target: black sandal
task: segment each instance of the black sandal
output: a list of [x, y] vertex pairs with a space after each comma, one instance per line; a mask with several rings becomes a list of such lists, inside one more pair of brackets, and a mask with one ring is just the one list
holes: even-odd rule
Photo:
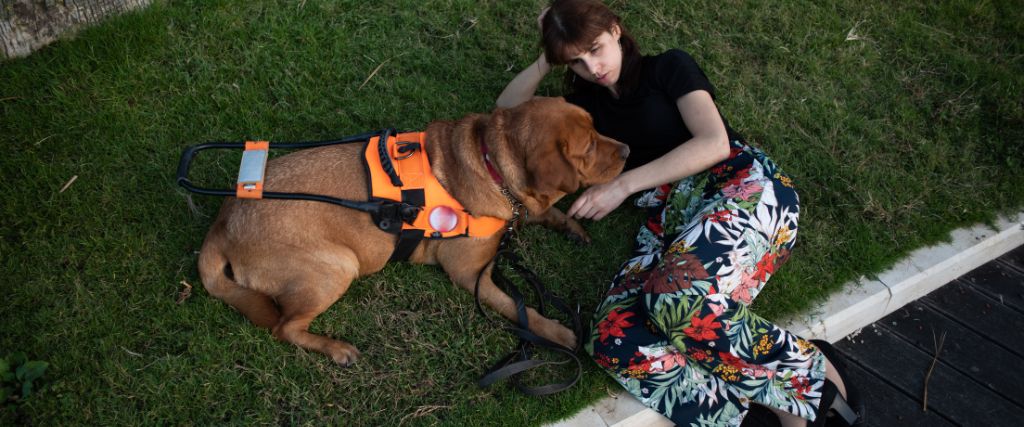
[[851, 427], [863, 424], [864, 407], [857, 392], [849, 381], [849, 377], [846, 372], [846, 365], [845, 360], [831, 344], [822, 340], [811, 340], [836, 369], [837, 373], [843, 380], [846, 391], [846, 398], [842, 397], [836, 384], [826, 378], [822, 391], [822, 395], [815, 423], [809, 423], [810, 426]]

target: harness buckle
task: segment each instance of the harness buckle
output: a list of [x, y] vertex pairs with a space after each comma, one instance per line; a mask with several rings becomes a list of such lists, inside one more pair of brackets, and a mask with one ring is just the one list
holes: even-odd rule
[[421, 146], [418, 142], [408, 141], [396, 141], [395, 145], [398, 155], [392, 157], [396, 160], [403, 160], [408, 158], [412, 156], [415, 152], [421, 148]]
[[419, 214], [422, 208], [406, 203], [400, 203], [387, 200], [383, 200], [378, 203], [376, 208], [370, 214], [375, 224], [384, 231], [396, 234], [400, 233], [402, 229], [402, 222], [412, 224]]

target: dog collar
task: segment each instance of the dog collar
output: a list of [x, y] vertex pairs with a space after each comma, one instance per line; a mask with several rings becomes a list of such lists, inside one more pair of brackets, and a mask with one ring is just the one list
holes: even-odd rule
[[504, 188], [503, 183], [503, 179], [491, 162], [488, 153], [488, 149], [486, 143], [481, 143], [480, 146], [481, 152], [487, 169], [495, 183]]
[[513, 230], [518, 224], [520, 217], [520, 211], [523, 206], [521, 202], [512, 194], [508, 187], [504, 185], [504, 181], [500, 174], [490, 161], [488, 150], [486, 143], [481, 143], [480, 148], [486, 167], [494, 182], [499, 185], [502, 194], [509, 203], [512, 210], [512, 217], [508, 222], [507, 230]]

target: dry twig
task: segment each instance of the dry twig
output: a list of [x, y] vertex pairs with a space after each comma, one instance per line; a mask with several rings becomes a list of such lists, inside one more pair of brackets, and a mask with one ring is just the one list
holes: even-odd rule
[[933, 329], [933, 344], [935, 347], [935, 351], [933, 359], [924, 379], [923, 403], [923, 411], [927, 413], [928, 391], [928, 384], [942, 348], [946, 334], [946, 331], [943, 332], [936, 342], [935, 334]]
[[78, 179], [78, 175], [74, 175], [74, 176], [70, 178], [68, 182], [64, 184], [64, 185], [59, 191], [59, 193], [63, 193], [66, 189], [70, 187], [74, 181]]
[[448, 409], [452, 406], [438, 405], [426, 405], [418, 407], [414, 412], [408, 414], [401, 419], [399, 425], [400, 426], [410, 417], [414, 418], [418, 418], [426, 415], [441, 409]]
[[357, 89], [357, 90], [361, 90], [379, 71], [383, 66], [391, 60], [390, 58], [389, 58], [378, 65]]

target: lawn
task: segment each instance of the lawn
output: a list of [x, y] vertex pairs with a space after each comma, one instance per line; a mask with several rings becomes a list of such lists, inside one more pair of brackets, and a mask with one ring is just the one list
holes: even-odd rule
[[[568, 416], [616, 387], [589, 361], [581, 382], [569, 391], [542, 398], [525, 397], [504, 384], [481, 390], [474, 384], [483, 369], [514, 346], [498, 323], [476, 313], [471, 295], [453, 286], [436, 267], [397, 264], [361, 280], [311, 327], [316, 332], [348, 339], [364, 354], [356, 366], [341, 369], [321, 355], [278, 342], [203, 290], [195, 269], [196, 253], [221, 199], [189, 195], [173, 183], [178, 157], [185, 146], [213, 140], [265, 139], [287, 141], [333, 138], [388, 127], [420, 130], [430, 121], [489, 111], [505, 83], [538, 55], [535, 18], [543, 1], [188, 1], [160, 2], [144, 10], [113, 19], [24, 58], [0, 63], [0, 144], [8, 150], [0, 159], [2, 296], [0, 356], [18, 351], [50, 365], [27, 399], [0, 404], [0, 424], [85, 424], [534, 425]], [[613, 3], [647, 54], [677, 46], [692, 53], [717, 87], [722, 113], [750, 142], [768, 151], [795, 179], [802, 201], [800, 238], [792, 258], [754, 305], [761, 315], [775, 320], [812, 308], [848, 280], [885, 269], [913, 249], [945, 239], [950, 230], [1024, 207], [1024, 14], [1016, 1], [895, 2], [876, 0], [755, 2], [651, 0]], [[587, 318], [629, 247], [641, 214], [625, 206], [604, 221], [585, 223], [595, 241], [581, 247], [546, 229], [527, 229], [518, 243], [520, 251], [554, 291], [580, 303]], [[228, 157], [196, 175], [226, 183], [237, 164]], [[557, 75], [545, 80], [541, 93], [559, 95]]]

